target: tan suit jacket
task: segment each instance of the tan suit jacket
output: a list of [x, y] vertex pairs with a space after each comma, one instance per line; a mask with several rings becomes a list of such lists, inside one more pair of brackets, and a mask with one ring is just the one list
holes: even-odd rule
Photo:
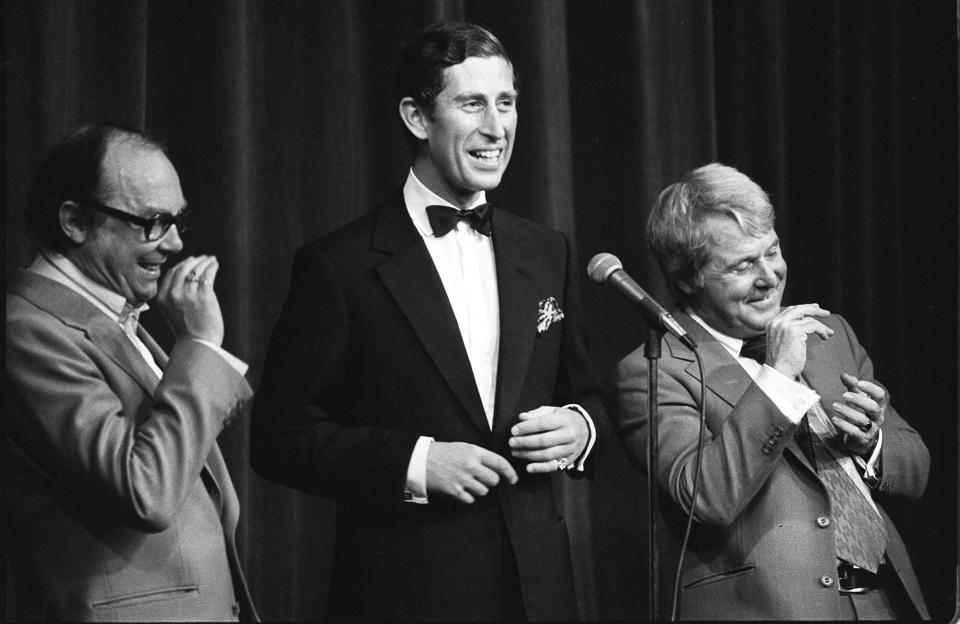
[[233, 542], [239, 507], [237, 497], [215, 438], [253, 393], [244, 378], [210, 348], [194, 340], [178, 340], [168, 358], [143, 329], [138, 333], [165, 374], [159, 381], [117, 323], [72, 290], [42, 276], [23, 271], [8, 288], [6, 307], [6, 409], [4, 518], [7, 555], [13, 572], [15, 611], [20, 619], [91, 621], [256, 619]]
[[[674, 315], [698, 343], [705, 370], [706, 398], [706, 439], [693, 533], [684, 563], [680, 618], [696, 620], [832, 620], [841, 618], [830, 502], [822, 482], [794, 439], [797, 427], [786, 418], [723, 346], [688, 315]], [[700, 376], [693, 352], [668, 335], [659, 363], [659, 447], [657, 480], [667, 499], [661, 498], [666, 534], [682, 533], [690, 503], [699, 426]], [[903, 542], [882, 504], [891, 497], [918, 499], [926, 486], [930, 456], [919, 435], [888, 405], [883, 426], [882, 477], [872, 494], [891, 533], [886, 555], [919, 615], [929, 618], [917, 580]], [[829, 341], [810, 335], [803, 378], [818, 394], [827, 413], [832, 402], [842, 402], [841, 370], [872, 381], [873, 365], [848, 324], [838, 315], [823, 320], [837, 332]], [[641, 347], [622, 360], [617, 369], [620, 411], [616, 422], [633, 463], [642, 470], [646, 463], [648, 422], [647, 363]]]

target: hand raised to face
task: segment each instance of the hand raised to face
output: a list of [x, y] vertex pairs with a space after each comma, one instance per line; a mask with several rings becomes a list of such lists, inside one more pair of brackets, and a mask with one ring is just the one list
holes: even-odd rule
[[206, 340], [220, 346], [224, 335], [224, 325], [221, 311], [214, 287], [219, 265], [215, 256], [192, 256], [185, 259], [170, 269], [161, 281], [156, 301], [161, 311], [177, 337], [187, 336]]

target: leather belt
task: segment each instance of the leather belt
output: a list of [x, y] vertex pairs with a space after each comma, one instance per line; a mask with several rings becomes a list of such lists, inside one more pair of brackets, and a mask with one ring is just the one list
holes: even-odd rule
[[886, 565], [882, 565], [876, 574], [870, 572], [856, 565], [844, 562], [841, 562], [838, 566], [839, 590], [842, 593], [864, 593], [868, 591], [885, 587]]

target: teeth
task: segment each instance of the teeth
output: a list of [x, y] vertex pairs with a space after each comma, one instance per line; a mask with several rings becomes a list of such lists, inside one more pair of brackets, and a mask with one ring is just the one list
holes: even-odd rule
[[483, 159], [496, 159], [499, 157], [501, 150], [497, 149], [493, 150], [478, 150], [470, 153], [478, 158]]

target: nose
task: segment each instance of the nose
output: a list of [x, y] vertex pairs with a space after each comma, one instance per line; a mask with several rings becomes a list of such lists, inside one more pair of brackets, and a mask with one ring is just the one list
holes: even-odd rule
[[480, 129], [485, 135], [498, 140], [504, 138], [505, 134], [505, 128], [501, 117], [502, 113], [498, 110], [496, 106], [490, 106], [485, 110]]
[[766, 286], [768, 287], [777, 285], [781, 278], [781, 274], [779, 270], [780, 263], [779, 259], [776, 261], [771, 261], [765, 258], [761, 258], [758, 262], [758, 273], [756, 281], [758, 286]]
[[165, 234], [161, 238], [157, 247], [171, 254], [179, 253], [183, 247], [183, 243], [176, 224], [172, 224]]

